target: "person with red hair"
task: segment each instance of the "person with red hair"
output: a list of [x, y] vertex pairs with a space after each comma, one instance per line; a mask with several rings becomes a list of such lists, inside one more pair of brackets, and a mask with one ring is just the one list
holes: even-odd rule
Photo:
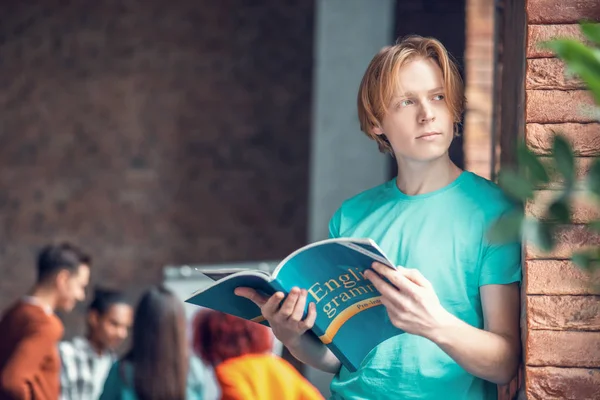
[[250, 400], [254, 399], [267, 400], [322, 400], [323, 396], [293, 366], [283, 359], [271, 353], [273, 338], [269, 329], [265, 326], [220, 312], [206, 309], [199, 312], [194, 319], [193, 332], [193, 347], [199, 357], [214, 368], [216, 378], [221, 388], [221, 400]]

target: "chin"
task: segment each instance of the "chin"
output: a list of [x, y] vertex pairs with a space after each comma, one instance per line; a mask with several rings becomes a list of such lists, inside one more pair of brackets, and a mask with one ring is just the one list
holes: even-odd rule
[[70, 312], [75, 308], [75, 304], [70, 304], [70, 303], [68, 304], [64, 304], [59, 306], [58, 309], [64, 312]]
[[409, 159], [420, 162], [429, 162], [434, 161], [438, 159], [447, 155], [449, 150], [450, 143], [445, 142], [423, 143], [416, 146], [412, 146], [399, 154], [397, 155], [401, 158]]
[[118, 341], [120, 342], [108, 343], [106, 347], [111, 350], [113, 351], [117, 349], [121, 346], [123, 342], [122, 341]]

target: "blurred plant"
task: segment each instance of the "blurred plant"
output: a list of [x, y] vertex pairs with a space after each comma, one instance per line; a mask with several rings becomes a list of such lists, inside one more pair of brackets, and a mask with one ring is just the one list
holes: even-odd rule
[[[503, 168], [499, 174], [498, 183], [504, 191], [522, 205], [496, 220], [488, 233], [491, 241], [498, 242], [506, 242], [523, 238], [544, 252], [549, 252], [556, 247], [555, 232], [563, 225], [572, 223], [572, 211], [574, 197], [588, 197], [600, 211], [600, 159], [595, 159], [589, 171], [578, 183], [577, 179], [574, 152], [569, 142], [562, 133], [555, 132], [552, 141], [552, 151], [550, 157], [541, 157], [534, 155], [522, 139], [517, 146], [517, 166], [512, 168]], [[600, 24], [584, 22], [579, 25], [589, 44], [573, 39], [555, 39], [542, 45], [550, 49], [565, 62], [568, 75], [580, 78], [593, 96], [597, 105], [593, 111], [595, 118], [600, 120], [600, 33]], [[577, 265], [589, 271], [600, 266], [600, 247], [592, 247], [574, 252], [571, 256], [572, 261]], [[551, 184], [559, 189], [549, 205], [537, 206], [536, 190]], [[539, 219], [529, 215], [525, 215], [523, 207], [524, 203], [535, 203], [537, 208], [542, 208], [542, 215]], [[585, 224], [590, 231], [600, 234], [600, 219]]]

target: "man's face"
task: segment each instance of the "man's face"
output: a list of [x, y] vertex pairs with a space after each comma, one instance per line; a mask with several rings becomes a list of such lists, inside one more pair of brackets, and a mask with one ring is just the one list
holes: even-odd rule
[[85, 300], [85, 290], [89, 282], [90, 274], [89, 266], [81, 264], [75, 271], [71, 272], [67, 270], [63, 270], [59, 272], [56, 279], [56, 283], [58, 294], [57, 309], [68, 312], [72, 310], [77, 303]]
[[392, 101], [380, 127], [376, 128], [373, 132], [379, 135], [384, 133], [390, 142], [397, 158], [407, 161], [430, 161], [438, 158], [445, 154], [448, 150], [453, 138], [453, 120], [445, 99], [444, 85], [442, 72], [438, 65], [431, 59], [416, 59], [406, 64], [399, 70], [397, 94]]
[[117, 349], [127, 337], [133, 321], [133, 311], [132, 307], [126, 304], [117, 303], [110, 306], [102, 316], [95, 310], [90, 311], [89, 318], [90, 333], [93, 340], [106, 349], [113, 350]]

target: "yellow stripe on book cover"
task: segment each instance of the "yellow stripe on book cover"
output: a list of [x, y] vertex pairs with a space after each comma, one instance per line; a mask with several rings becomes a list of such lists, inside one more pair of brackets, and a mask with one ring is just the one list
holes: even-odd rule
[[266, 319], [265, 320], [264, 316], [260, 315], [256, 317], [255, 317], [249, 320], [252, 322], [260, 323], [265, 321]]
[[335, 317], [326, 330], [325, 334], [318, 338], [325, 344], [330, 344], [341, 327], [351, 318], [361, 312], [370, 308], [381, 305], [381, 296], [376, 296], [361, 301], [352, 305], [344, 310], [336, 317]]

